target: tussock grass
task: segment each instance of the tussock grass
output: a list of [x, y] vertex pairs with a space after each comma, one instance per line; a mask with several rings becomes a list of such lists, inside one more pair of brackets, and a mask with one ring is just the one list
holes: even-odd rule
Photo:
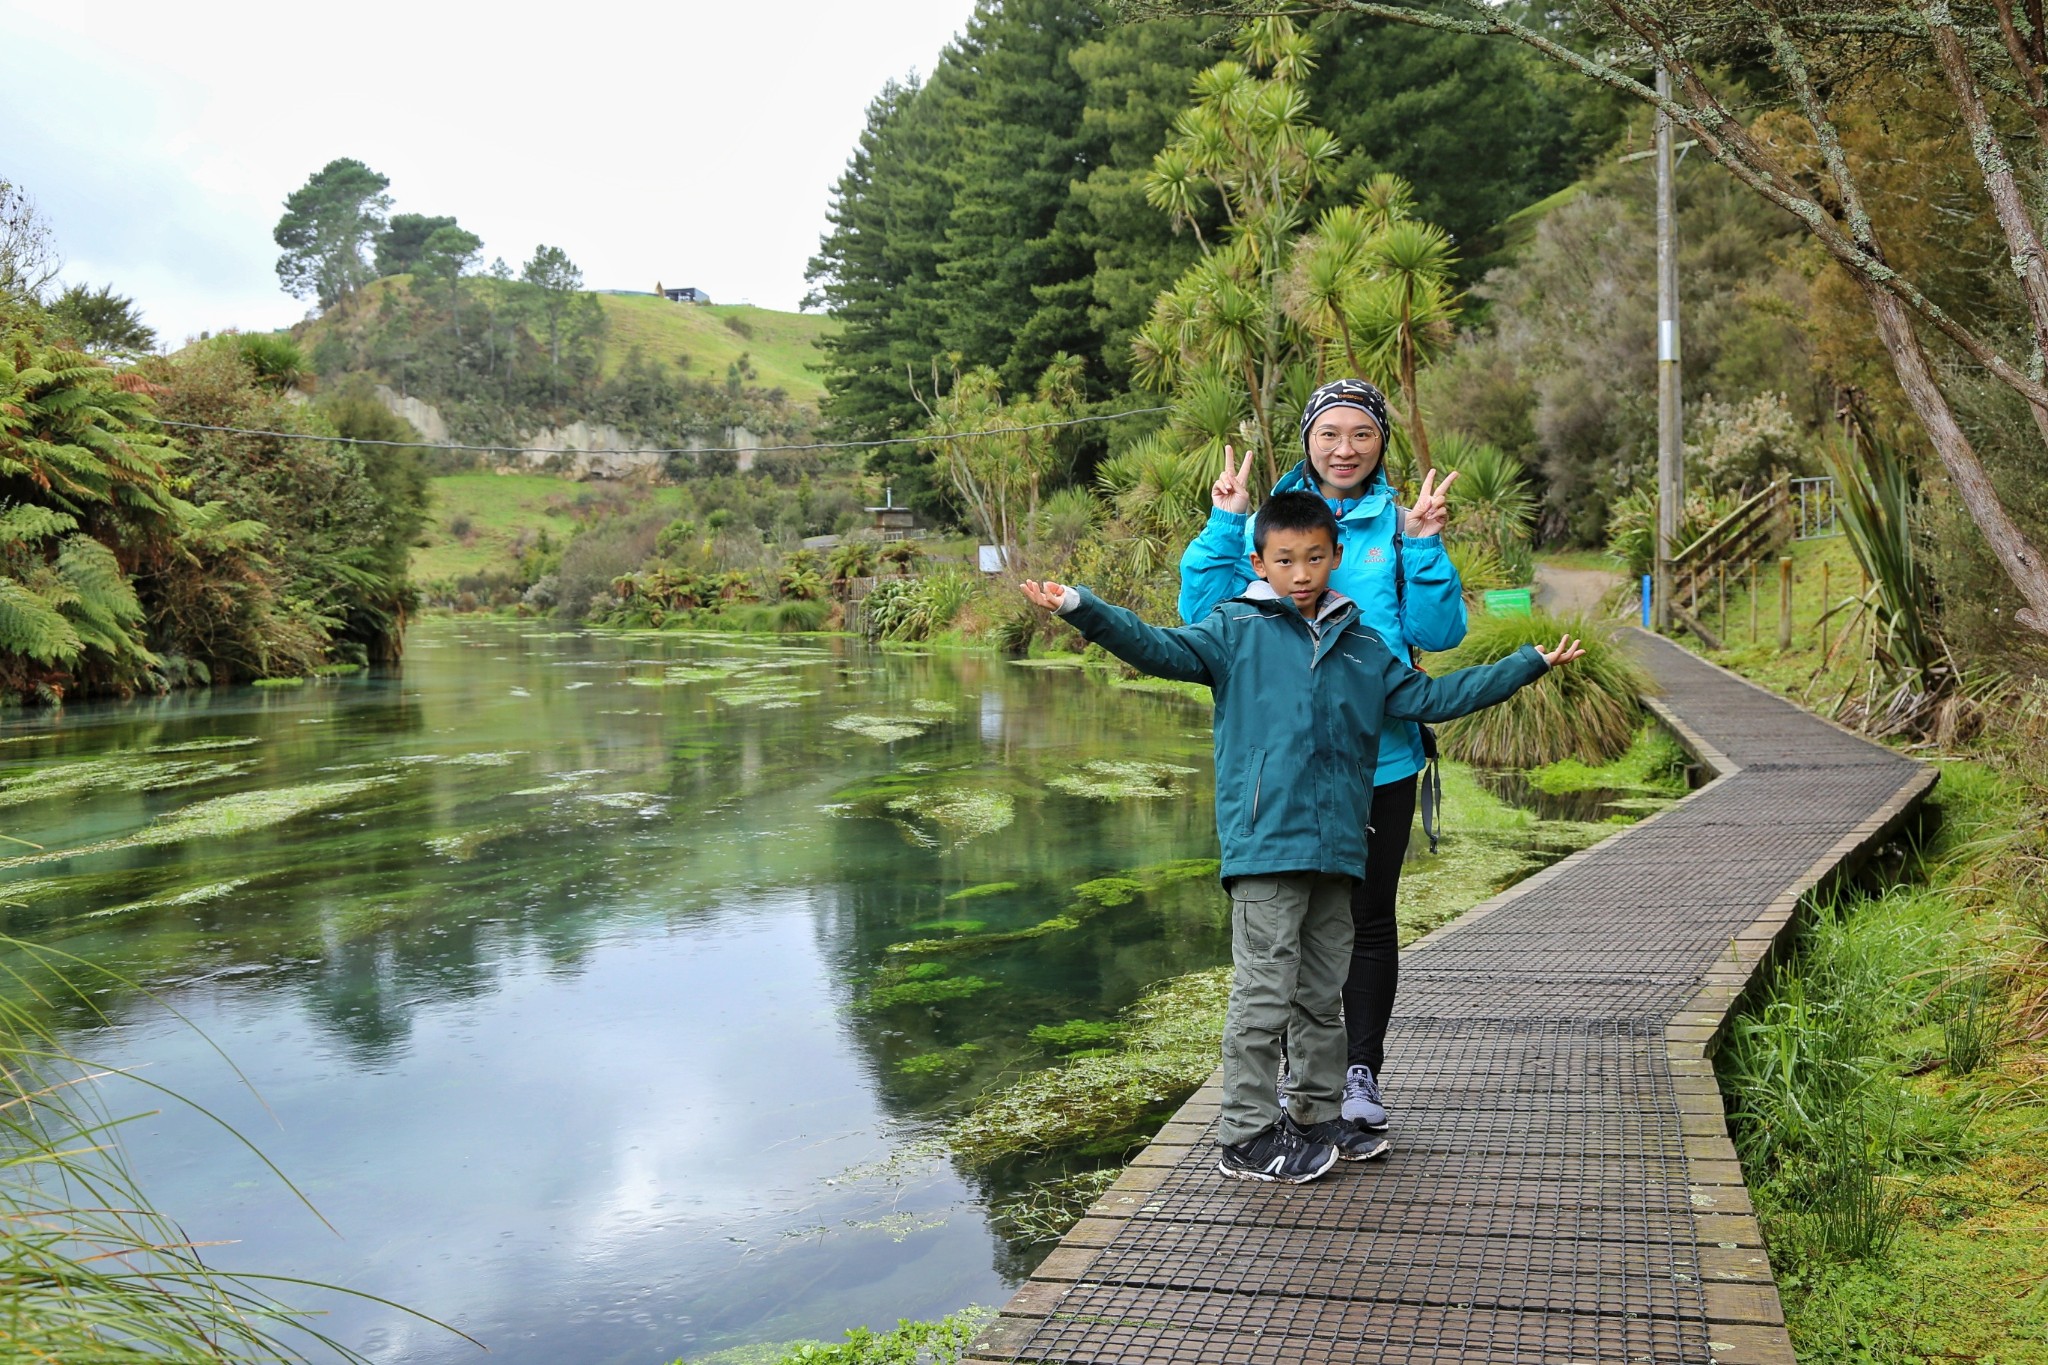
[[1477, 616], [1463, 644], [1431, 663], [1433, 673], [1494, 662], [1529, 644], [1549, 649], [1567, 632], [1585, 641], [1586, 656], [1552, 672], [1501, 703], [1444, 725], [1439, 732], [1445, 751], [1454, 758], [1484, 766], [1531, 768], [1572, 758], [1593, 766], [1611, 762], [1629, 749], [1641, 720], [1640, 695], [1651, 687], [1647, 676], [1622, 650], [1609, 627], [1583, 617], [1534, 616]]

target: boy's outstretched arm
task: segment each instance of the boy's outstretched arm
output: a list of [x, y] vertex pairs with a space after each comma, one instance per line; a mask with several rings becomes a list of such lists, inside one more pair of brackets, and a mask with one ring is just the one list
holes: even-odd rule
[[1102, 602], [1087, 590], [1049, 582], [1026, 581], [1021, 585], [1026, 597], [1038, 606], [1059, 615], [1088, 638], [1128, 664], [1152, 676], [1215, 685], [1222, 673], [1222, 652], [1213, 647], [1206, 626], [1166, 629], [1149, 625], [1128, 610]]
[[1433, 723], [1452, 719], [1501, 702], [1521, 687], [1540, 678], [1548, 670], [1583, 656], [1581, 643], [1566, 634], [1555, 648], [1546, 651], [1529, 644], [1495, 663], [1464, 668], [1437, 679], [1387, 656], [1385, 712], [1387, 716]]

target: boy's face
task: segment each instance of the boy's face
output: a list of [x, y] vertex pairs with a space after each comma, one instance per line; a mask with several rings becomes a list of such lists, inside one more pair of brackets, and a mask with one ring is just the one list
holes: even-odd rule
[[1305, 616], [1312, 616], [1326, 588], [1331, 574], [1341, 560], [1341, 551], [1333, 543], [1326, 529], [1284, 530], [1275, 528], [1268, 533], [1262, 550], [1253, 552], [1252, 563], [1255, 570], [1277, 592], [1290, 597]]

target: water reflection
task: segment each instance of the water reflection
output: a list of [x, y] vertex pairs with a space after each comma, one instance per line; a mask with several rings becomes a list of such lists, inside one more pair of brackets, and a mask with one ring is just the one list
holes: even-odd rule
[[[932, 959], [948, 986], [927, 1000], [872, 1004], [899, 964], [889, 945], [929, 935], [1020, 932], [1072, 908], [1079, 884], [1178, 858], [1212, 856], [1203, 712], [992, 659], [878, 655], [851, 643], [575, 636], [444, 623], [421, 630], [403, 673], [31, 717], [0, 732], [0, 799], [8, 831], [55, 849], [106, 848], [7, 868], [7, 928], [111, 965], [160, 991], [247, 1071], [263, 1097], [249, 1095], [202, 1041], [135, 998], [112, 1005], [116, 1027], [81, 1034], [88, 1052], [188, 1094], [255, 1138], [337, 1227], [337, 1239], [200, 1116], [169, 1109], [129, 1130], [144, 1178], [195, 1237], [240, 1239], [217, 1262], [333, 1280], [411, 1303], [485, 1340], [499, 1361], [652, 1361], [999, 1300], [1029, 1262], [988, 1230], [982, 1208], [1021, 1172], [965, 1179], [921, 1140], [980, 1087], [1044, 1058], [1028, 1038], [1034, 1024], [1112, 1017], [1154, 981], [1226, 959], [1221, 897], [1202, 879], [1168, 885], [1057, 932]], [[165, 745], [236, 741], [233, 766], [191, 786], [129, 789], [111, 778], [55, 801], [25, 795], [55, 765], [99, 758], [137, 764]], [[385, 1311], [334, 1303], [336, 1334], [383, 1360], [468, 1360], [474, 1349]], [[1094, 801], [1048, 784], [1096, 758], [1158, 760], [1196, 769], [1159, 798]], [[235, 819], [167, 844], [133, 841], [153, 820], [223, 797]], [[262, 802], [286, 790], [315, 803], [273, 821]]]

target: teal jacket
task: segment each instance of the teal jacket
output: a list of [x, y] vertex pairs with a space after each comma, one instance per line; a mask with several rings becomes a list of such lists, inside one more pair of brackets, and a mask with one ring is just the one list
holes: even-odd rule
[[1316, 871], [1363, 877], [1366, 864], [1366, 826], [1383, 717], [1442, 722], [1497, 703], [1548, 670], [1541, 653], [1529, 645], [1503, 660], [1433, 678], [1397, 658], [1346, 597], [1329, 592], [1313, 623], [1263, 581], [1220, 605], [1193, 626], [1161, 629], [1078, 588], [1060, 614], [1092, 641], [1146, 674], [1209, 685], [1214, 697], [1215, 807], [1223, 877]]
[[[1381, 466], [1357, 504], [1338, 518], [1342, 562], [1331, 578], [1331, 588], [1356, 602], [1363, 622], [1405, 663], [1411, 649], [1450, 650], [1465, 638], [1468, 622], [1460, 579], [1439, 538], [1400, 535], [1401, 516]], [[1205, 618], [1216, 605], [1237, 596], [1257, 580], [1251, 566], [1251, 516], [1213, 510], [1207, 525], [1182, 555], [1179, 607], [1184, 624]], [[1416, 725], [1399, 720], [1385, 727], [1374, 778], [1379, 785], [1407, 778], [1426, 766]], [[1299, 490], [1314, 492], [1304, 461], [1279, 479], [1272, 492]], [[1398, 561], [1403, 587], [1396, 591], [1395, 566]]]

